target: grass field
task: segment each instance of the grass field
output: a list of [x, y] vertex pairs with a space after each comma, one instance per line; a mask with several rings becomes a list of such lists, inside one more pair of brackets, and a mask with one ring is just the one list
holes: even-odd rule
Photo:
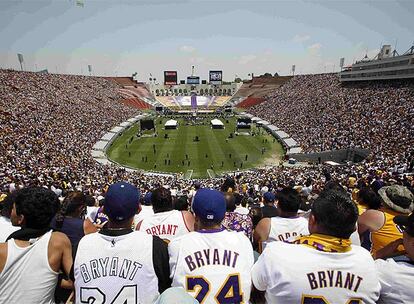
[[[228, 138], [229, 134], [235, 131], [236, 118], [231, 118], [228, 123], [222, 119], [226, 129], [210, 129], [210, 119], [204, 119], [204, 125], [185, 125], [184, 119], [178, 119], [179, 125], [177, 130], [164, 130], [163, 128], [166, 118], [156, 118], [156, 124], [157, 137], [135, 137], [140, 126], [134, 125], [117, 138], [106, 152], [110, 159], [124, 166], [159, 172], [166, 172], [183, 173], [185, 177], [198, 178], [204, 178], [227, 171], [242, 170], [262, 165], [266, 163], [277, 163], [282, 157], [284, 152], [282, 146], [263, 130], [253, 127], [251, 131], [262, 134], [253, 136], [249, 135], [241, 135]], [[200, 142], [194, 142], [195, 135], [199, 137]], [[163, 138], [166, 132], [170, 138]], [[262, 148], [266, 149], [262, 155]], [[129, 143], [132, 136], [133, 140]]]

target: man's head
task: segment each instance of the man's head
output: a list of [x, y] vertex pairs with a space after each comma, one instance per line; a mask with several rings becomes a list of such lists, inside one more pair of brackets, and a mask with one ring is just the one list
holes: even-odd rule
[[135, 186], [130, 184], [126, 182], [118, 182], [110, 186], [105, 196], [104, 211], [108, 217], [110, 222], [117, 225], [123, 225], [128, 226], [130, 221], [132, 220], [137, 211], [139, 207], [139, 203], [140, 195], [139, 190]]
[[221, 223], [224, 218], [226, 210], [226, 202], [223, 193], [216, 190], [204, 188], [198, 191], [195, 195], [192, 207], [195, 214], [196, 229], [205, 229], [218, 227]]
[[151, 196], [151, 200], [153, 207], [154, 212], [157, 213], [167, 211], [169, 211], [173, 209], [173, 204], [172, 200], [171, 191], [170, 190], [165, 188], [166, 187], [159, 187], [153, 191]]
[[278, 192], [276, 198], [277, 196], [278, 204], [278, 208], [283, 212], [293, 213], [297, 213], [301, 203], [301, 199], [297, 191], [291, 188], [285, 188], [281, 190], [283, 191]]
[[266, 205], [273, 205], [276, 198], [274, 194], [273, 193], [268, 191], [263, 194], [263, 203]]
[[394, 221], [400, 228], [403, 232], [403, 241], [404, 247], [408, 255], [413, 262], [414, 260], [414, 213], [411, 213], [409, 216], [401, 215], [394, 217]]
[[17, 191], [14, 198], [12, 211], [11, 214], [11, 221], [14, 226], [20, 226], [24, 228], [39, 229], [39, 230], [48, 228], [53, 217], [54, 217], [60, 206], [58, 198], [55, 193], [42, 187], [35, 187], [33, 188], [24, 188]]
[[234, 194], [230, 192], [226, 192], [225, 191], [224, 196], [226, 203], [226, 211], [229, 212], [234, 212], [234, 211], [236, 208], [236, 200]]
[[317, 233], [329, 235], [341, 238], [349, 238], [356, 228], [356, 222], [358, 218], [358, 212], [357, 208], [347, 193], [341, 191], [329, 189], [330, 190], [323, 190], [320, 195], [313, 204], [311, 214], [309, 221], [309, 229], [310, 233]]
[[366, 205], [369, 209], [373, 209], [378, 210], [381, 206], [381, 200], [377, 193], [370, 188], [368, 187], [364, 187], [358, 191], [358, 196], [361, 203]]

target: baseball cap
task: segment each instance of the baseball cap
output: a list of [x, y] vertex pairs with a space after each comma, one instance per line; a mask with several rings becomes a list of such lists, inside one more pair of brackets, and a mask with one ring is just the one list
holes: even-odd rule
[[134, 186], [126, 182], [118, 182], [110, 186], [107, 192], [105, 197], [104, 210], [110, 219], [116, 221], [123, 221], [130, 218], [134, 216], [139, 206], [139, 202], [140, 194], [138, 189]]
[[219, 222], [224, 218], [226, 210], [226, 202], [223, 193], [216, 190], [204, 188], [197, 191], [195, 195], [192, 207], [195, 214], [200, 218], [206, 221], [210, 221]]
[[143, 201], [143, 204], [147, 206], [151, 206], [152, 202], [151, 204], [152, 193], [153, 192], [149, 191], [145, 194]]
[[265, 192], [263, 195], [263, 197], [266, 201], [271, 202], [275, 201], [275, 195], [271, 192]]
[[410, 236], [414, 237], [414, 213], [412, 213], [408, 216], [402, 215], [395, 216], [393, 220], [395, 224], [397, 224], [403, 231], [407, 232]]

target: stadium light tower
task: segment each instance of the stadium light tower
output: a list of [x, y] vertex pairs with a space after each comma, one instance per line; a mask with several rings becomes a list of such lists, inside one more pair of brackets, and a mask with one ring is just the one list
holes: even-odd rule
[[18, 55], [17, 53], [18, 60], [19, 62], [21, 67], [21, 71], [23, 71], [23, 65], [22, 63], [24, 62], [23, 55], [19, 53]]

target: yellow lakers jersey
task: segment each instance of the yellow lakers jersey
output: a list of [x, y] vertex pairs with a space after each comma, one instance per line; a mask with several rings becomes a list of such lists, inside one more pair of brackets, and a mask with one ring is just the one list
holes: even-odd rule
[[[379, 210], [383, 212], [385, 220], [384, 219], [384, 224], [379, 230], [375, 232], [371, 232], [371, 243], [372, 241], [371, 253], [374, 257], [377, 251], [390, 243], [402, 237], [402, 232], [398, 229], [397, 225], [393, 222], [393, 218], [401, 213], [388, 209], [383, 209]], [[402, 255], [404, 252], [404, 248], [401, 244], [397, 249]]]

